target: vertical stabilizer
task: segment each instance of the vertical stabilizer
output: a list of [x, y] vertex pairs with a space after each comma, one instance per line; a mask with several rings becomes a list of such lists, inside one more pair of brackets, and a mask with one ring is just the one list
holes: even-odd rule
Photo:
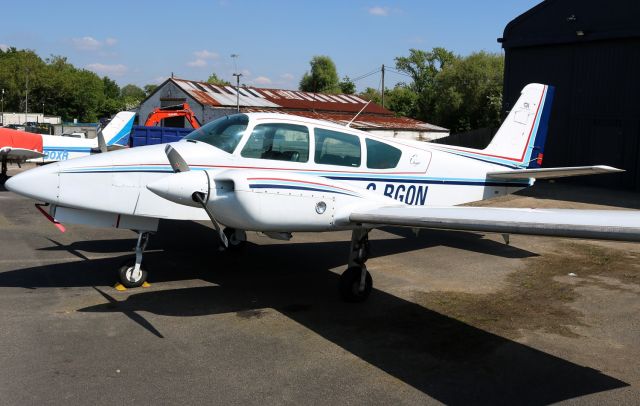
[[528, 85], [523, 89], [519, 98], [489, 145], [483, 150], [483, 154], [503, 163], [517, 166], [521, 168], [537, 168], [541, 166], [547, 134], [548, 124], [554, 92], [554, 87], [536, 83]]
[[128, 146], [129, 139], [136, 113], [127, 111], [123, 111], [116, 114], [116, 115], [107, 125], [102, 131], [102, 135], [107, 146], [117, 145], [122, 146]]

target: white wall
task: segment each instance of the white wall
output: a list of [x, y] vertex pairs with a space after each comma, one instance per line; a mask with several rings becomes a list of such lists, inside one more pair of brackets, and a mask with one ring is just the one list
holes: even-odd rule
[[48, 123], [53, 125], [62, 123], [61, 117], [57, 116], [45, 116], [41, 113], [27, 113], [29, 114], [22, 113], [6, 112], [0, 115], [0, 122], [2, 122], [2, 125], [7, 125], [12, 124], [21, 125], [26, 122]]
[[405, 139], [423, 141], [430, 141], [441, 138], [449, 136], [449, 132], [421, 131], [395, 130], [364, 130], [373, 134], [385, 137], [399, 139]]

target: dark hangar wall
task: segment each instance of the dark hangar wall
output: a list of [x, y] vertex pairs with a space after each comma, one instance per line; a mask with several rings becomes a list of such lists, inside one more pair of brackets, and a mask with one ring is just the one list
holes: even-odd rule
[[505, 50], [505, 64], [503, 109], [506, 113], [518, 97], [521, 90], [527, 83], [536, 82], [554, 85], [556, 89], [543, 167], [604, 164], [626, 169], [626, 173], [578, 178], [572, 181], [581, 183], [640, 191], [640, 0], [547, 0], [510, 22], [506, 27], [501, 41]]

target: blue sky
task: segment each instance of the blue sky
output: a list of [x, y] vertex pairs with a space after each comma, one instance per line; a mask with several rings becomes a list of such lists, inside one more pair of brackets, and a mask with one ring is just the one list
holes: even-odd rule
[[[173, 72], [178, 77], [204, 81], [213, 70], [220, 77], [231, 81], [235, 67], [244, 74], [242, 83], [255, 86], [296, 89], [301, 76], [309, 69], [309, 61], [315, 55], [329, 55], [336, 63], [339, 75], [355, 78], [378, 68], [382, 63], [393, 67], [394, 57], [407, 55], [410, 48], [429, 49], [439, 45], [464, 56], [478, 50], [502, 52], [497, 40], [510, 20], [537, 4], [538, 0], [381, 1], [347, 0], [300, 1], [284, 0], [262, 1], [253, 0], [165, 1], [161, 0], [57, 1], [32, 0], [26, 3], [13, 1], [4, 3], [0, 35], [0, 47], [11, 46], [33, 49], [43, 58], [53, 54], [67, 56], [73, 64], [113, 78], [121, 85], [159, 83]], [[374, 75], [356, 82], [359, 91], [368, 86], [379, 88], [380, 76]], [[389, 72], [386, 81], [387, 87], [406, 78]]]

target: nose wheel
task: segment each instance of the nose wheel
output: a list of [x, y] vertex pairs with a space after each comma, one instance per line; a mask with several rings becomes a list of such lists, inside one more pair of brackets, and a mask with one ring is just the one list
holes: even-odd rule
[[340, 294], [343, 300], [350, 303], [356, 303], [365, 301], [370, 295], [372, 288], [372, 278], [365, 265], [370, 253], [368, 234], [370, 229], [357, 229], [352, 232], [351, 248], [349, 259], [349, 266], [345, 272], [341, 275], [339, 288]]
[[124, 287], [129, 288], [134, 288], [142, 286], [146, 280], [147, 276], [147, 272], [142, 266], [136, 267], [135, 260], [127, 260], [118, 270], [118, 275], [120, 282]]
[[142, 266], [143, 253], [147, 246], [150, 234], [149, 232], [139, 232], [135, 252], [135, 259], [127, 260], [118, 270], [118, 277], [122, 285], [127, 288], [134, 288], [142, 286], [145, 282], [147, 277], [147, 271]]

